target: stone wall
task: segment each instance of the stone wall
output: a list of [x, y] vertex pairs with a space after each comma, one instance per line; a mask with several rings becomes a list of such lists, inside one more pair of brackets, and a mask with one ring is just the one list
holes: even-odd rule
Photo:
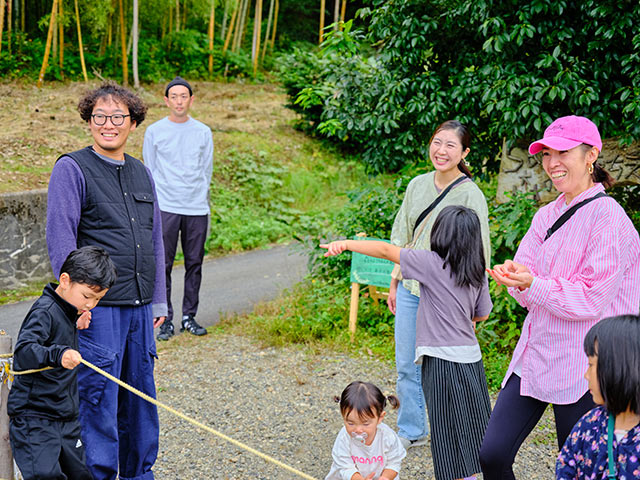
[[[497, 195], [498, 201], [503, 202], [509, 200], [504, 193], [524, 191], [536, 192], [536, 196], [539, 201], [546, 203], [556, 198], [558, 194], [542, 167], [541, 154], [533, 156], [529, 155], [525, 145], [521, 147], [515, 146], [507, 150], [505, 141], [503, 145]], [[615, 139], [608, 139], [603, 141], [603, 148], [597, 162], [610, 173], [617, 182], [631, 184], [640, 184], [640, 142], [635, 142], [628, 146], [621, 147]]]
[[17, 288], [25, 285], [30, 282], [47, 280], [53, 277], [50, 267], [45, 238], [47, 189], [24, 192], [0, 194], [0, 289]]

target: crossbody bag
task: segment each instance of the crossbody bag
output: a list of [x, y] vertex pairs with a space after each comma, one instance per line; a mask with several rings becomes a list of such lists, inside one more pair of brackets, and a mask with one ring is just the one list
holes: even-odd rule
[[[406, 244], [403, 248], [413, 248], [416, 242], [426, 227], [427, 222], [426, 221], [436, 207], [456, 185], [461, 183], [468, 178], [465, 174], [455, 180], [444, 189], [418, 217], [414, 225], [412, 233], [412, 240]], [[400, 264], [395, 264], [391, 275], [393, 279], [402, 280], [402, 275], [400, 269]]]
[[609, 196], [604, 192], [600, 192], [594, 196], [586, 199], [578, 203], [570, 208], [560, 216], [548, 230], [544, 239], [543, 243], [565, 223], [569, 220], [578, 209], [596, 199]]

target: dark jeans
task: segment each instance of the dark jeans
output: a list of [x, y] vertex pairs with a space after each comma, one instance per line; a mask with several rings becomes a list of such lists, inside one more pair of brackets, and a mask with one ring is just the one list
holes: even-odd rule
[[[548, 404], [530, 397], [520, 395], [520, 377], [513, 373], [499, 394], [497, 401], [491, 414], [480, 452], [480, 460], [484, 480], [515, 479], [512, 468], [515, 457], [522, 443], [540, 420]], [[553, 404], [558, 444], [560, 450], [575, 424], [586, 412], [595, 407], [591, 394], [587, 391], [576, 403], [565, 405], [559, 405]]]
[[173, 310], [171, 300], [171, 274], [177, 247], [178, 235], [180, 235], [185, 267], [184, 288], [182, 308], [182, 315], [196, 315], [199, 302], [199, 293], [202, 277], [202, 267], [208, 223], [208, 215], [192, 216], [161, 212], [162, 220], [163, 238], [165, 253], [165, 266], [168, 312], [167, 321], [173, 321]]

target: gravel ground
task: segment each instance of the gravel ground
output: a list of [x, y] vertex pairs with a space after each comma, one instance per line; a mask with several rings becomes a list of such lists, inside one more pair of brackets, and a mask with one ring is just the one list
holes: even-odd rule
[[[326, 354], [318, 355], [294, 348], [264, 348], [247, 338], [216, 331], [205, 337], [180, 336], [159, 345], [159, 359], [156, 364], [156, 379], [160, 401], [221, 432], [318, 479], [323, 479], [330, 467], [332, 445], [342, 423], [337, 404], [332, 401], [350, 381], [360, 379], [373, 382], [387, 393], [394, 393], [395, 373], [392, 366], [372, 359]], [[219, 480], [262, 479], [294, 479], [299, 477], [186, 422], [160, 408], [160, 451], [154, 471], [158, 480], [181, 479], [214, 479]], [[555, 435], [549, 410], [543, 420], [524, 445], [515, 461], [517, 478], [554, 479]], [[409, 449], [401, 475], [403, 479], [433, 479], [433, 469], [429, 446]], [[396, 412], [388, 408], [386, 423], [395, 427]]]

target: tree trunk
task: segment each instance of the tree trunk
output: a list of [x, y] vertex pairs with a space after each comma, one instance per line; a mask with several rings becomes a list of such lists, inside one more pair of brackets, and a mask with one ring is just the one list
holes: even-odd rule
[[220, 38], [222, 40], [226, 39], [225, 38], [228, 16], [229, 0], [223, 0], [224, 2], [224, 9], [221, 27]]
[[126, 26], [124, 20], [124, 11], [123, 0], [119, 0], [120, 31], [121, 43], [122, 65], [123, 85], [128, 86], [128, 63], [126, 47]]
[[[56, 17], [56, 12], [58, 8], [57, 0], [53, 0], [52, 10], [50, 20], [48, 31], [46, 44], [43, 61], [37, 82], [37, 86], [41, 88], [43, 81], [48, 63], [48, 59], [50, 51], [52, 39], [54, 35], [54, 29]], [[0, 2], [4, 7], [4, 0], [0, 0]], [[0, 36], [1, 39], [1, 33]]]
[[236, 21], [238, 10], [238, 6], [240, 5], [236, 5], [234, 8], [229, 24], [229, 27], [227, 33], [222, 52], [223, 54], [224, 55], [228, 48], [234, 29], [235, 19]]
[[343, 0], [342, 4], [340, 20], [341, 22], [340, 30], [341, 28], [342, 30], [345, 19], [346, 9], [347, 0]]
[[8, 16], [7, 21], [7, 34], [8, 52], [10, 56], [11, 54], [12, 28], [12, 0], [8, 0], [7, 7], [7, 12]]
[[244, 10], [247, 0], [240, 0], [238, 7], [238, 15], [236, 21], [236, 26], [233, 37], [232, 51], [236, 53], [239, 47], [241, 31], [243, 27], [242, 26], [244, 18]]
[[325, 0], [321, 0], [320, 13], [319, 37], [319, 43], [320, 45], [323, 41], [323, 34], [325, 18]]
[[254, 19], [254, 27], [252, 47], [253, 77], [257, 76], [256, 75], [259, 61], [260, 51], [261, 29], [262, 15], [262, 0], [256, 0]]
[[333, 25], [333, 29], [335, 32], [338, 28], [339, 17], [340, 11], [340, 1], [342, 0], [335, 0], [334, 3], [334, 14]]
[[170, 32], [170, 34], [173, 30], [173, 9], [170, 5], [169, 10], [169, 25], [168, 32]]
[[245, 39], [247, 30], [248, 30], [248, 24], [250, 16], [250, 8], [253, 0], [247, 0], [245, 6], [246, 10], [243, 24], [241, 34], [240, 42], [239, 46], [239, 50], [241, 49]]
[[2, 36], [4, 24], [4, 18], [5, 4], [5, 0], [0, 0], [0, 51], [1, 53], [2, 41]]
[[262, 60], [264, 63], [264, 58], [266, 54], [267, 47], [269, 43], [269, 35], [271, 27], [272, 21], [274, 4], [274, 0], [270, 0], [270, 4], [269, 8], [268, 19], [267, 25], [265, 33], [265, 37], [262, 54]]
[[133, 66], [134, 88], [139, 89], [140, 85], [138, 70], [138, 54], [139, 32], [139, 7], [138, 0], [133, 0], [133, 26], [132, 30], [133, 42], [133, 59], [132, 57]]
[[211, 5], [209, 27], [208, 33], [209, 37], [209, 60], [208, 64], [209, 70], [209, 76], [212, 77], [213, 71], [213, 59], [214, 37], [215, 13], [215, 0], [211, 0]]
[[177, 33], [180, 29], [180, 9], [179, 0], [176, 0], [176, 8], [175, 17], [176, 31]]
[[187, 0], [184, 0], [183, 2], [181, 18], [182, 20], [182, 24], [181, 29], [184, 30], [187, 28], [187, 19], [188, 11], [187, 13], [188, 7], [187, 9], [188, 4]]
[[80, 21], [78, 4], [78, 0], [74, 0], [75, 11], [77, 28], [78, 40], [78, 44], [81, 64], [83, 75], [85, 82], [88, 82], [88, 77], [84, 58], [82, 38]]
[[271, 50], [275, 49], [274, 48], [276, 35], [277, 28], [277, 24], [279, 8], [279, 0], [275, 0], [275, 4], [274, 21], [272, 36], [271, 41]]
[[64, 61], [64, 32], [63, 17], [64, 13], [63, 8], [63, 0], [59, 0], [59, 13], [58, 20], [59, 46], [59, 66], [61, 75], [64, 79], [63, 69]]
[[25, 10], [25, 1], [27, 0], [21, 0], [21, 29], [23, 33], [25, 30], [26, 21]]

